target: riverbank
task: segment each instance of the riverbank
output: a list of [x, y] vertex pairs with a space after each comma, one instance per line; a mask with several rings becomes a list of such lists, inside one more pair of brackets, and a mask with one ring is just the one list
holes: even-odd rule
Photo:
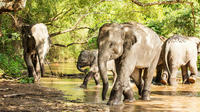
[[38, 84], [21, 84], [14, 81], [2, 80], [0, 80], [0, 111], [3, 112], [14, 112], [18, 111], [29, 112], [44, 112], [48, 111], [53, 112], [59, 112], [63, 111], [70, 112], [80, 112], [87, 111], [92, 112], [96, 111], [101, 112], [105, 112], [106, 106], [107, 105], [101, 105], [77, 103], [73, 103], [65, 98], [63, 92], [56, 89], [44, 87]]

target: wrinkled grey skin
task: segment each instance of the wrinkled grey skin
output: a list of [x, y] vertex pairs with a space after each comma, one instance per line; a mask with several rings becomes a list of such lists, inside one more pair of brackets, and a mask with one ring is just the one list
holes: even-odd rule
[[[106, 73], [107, 69], [106, 62], [113, 59], [115, 60], [117, 73], [117, 79], [113, 88], [112, 89], [108, 103], [108, 105], [114, 105], [121, 104], [122, 96], [124, 94], [124, 101], [128, 101], [130, 102], [134, 100], [133, 93], [132, 89], [129, 84], [130, 77], [135, 78], [136, 77], [131, 75], [139, 74], [142, 69], [144, 69], [143, 79], [144, 81], [144, 85], [141, 90], [143, 100], [150, 100], [150, 87], [154, 72], [156, 68], [160, 54], [161, 50], [162, 42], [159, 37], [154, 31], [149, 28], [137, 23], [126, 23], [122, 24], [112, 23], [103, 25], [99, 30], [98, 43], [99, 54], [98, 55], [98, 60], [100, 75], [103, 81], [102, 99], [105, 100], [108, 87], [108, 79]], [[141, 78], [139, 75], [137, 78]], [[137, 80], [139, 79], [134, 79]]]
[[24, 59], [26, 63], [28, 69], [28, 73], [29, 77], [34, 77], [34, 81], [37, 82], [38, 82], [42, 74], [43, 76], [44, 72], [44, 59], [49, 50], [50, 46], [49, 39], [48, 31], [46, 25], [40, 23], [32, 26], [23, 26], [22, 31], [22, 42], [24, 50]]
[[[200, 52], [200, 39], [196, 37], [186, 37], [178, 35], [175, 35], [165, 41], [161, 55], [162, 60], [164, 63], [164, 70], [161, 76], [161, 83], [165, 84], [169, 83], [169, 85], [173, 85], [172, 86], [177, 84], [176, 81], [176, 75], [179, 67], [180, 69], [181, 67], [182, 75], [182, 82], [185, 83], [195, 83], [196, 79], [196, 75], [198, 74], [197, 65], [197, 60], [198, 52]], [[191, 73], [189, 76], [188, 71], [188, 67], [191, 72]]]
[[[91, 77], [93, 76], [93, 77], [95, 81], [96, 85], [97, 85], [101, 84], [99, 82], [99, 70], [97, 62], [98, 58], [98, 50], [83, 50], [82, 52], [81, 50], [80, 56], [79, 54], [77, 65], [77, 69], [82, 72], [87, 72], [87, 71], [82, 69], [82, 67], [90, 66], [90, 70], [87, 75], [86, 75], [82, 84], [80, 87], [83, 88], [87, 88], [87, 84]], [[108, 66], [107, 70], [112, 72], [113, 74], [113, 85], [115, 82], [117, 74], [116, 73], [115, 64], [114, 60], [111, 60], [107, 62], [107, 66]]]

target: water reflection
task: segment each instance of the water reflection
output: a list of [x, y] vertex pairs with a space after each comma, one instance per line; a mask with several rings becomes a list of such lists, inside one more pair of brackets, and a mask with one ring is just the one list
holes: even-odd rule
[[53, 72], [54, 73], [59, 74], [57, 73], [68, 74], [72, 74], [81, 73], [77, 70], [76, 65], [76, 63], [71, 62], [69, 63], [53, 63], [49, 64], [49, 67], [46, 63], [45, 67], [45, 71], [46, 73], [50, 73], [50, 69], [49, 69], [50, 67]]
[[[113, 112], [199, 112], [200, 102], [200, 79], [198, 76], [197, 83], [189, 85], [181, 84], [181, 80], [177, 80], [179, 81], [178, 85], [174, 87], [168, 86], [164, 86], [152, 85], [151, 88], [151, 101], [143, 101], [139, 98], [136, 87], [137, 86], [133, 85], [133, 89], [135, 92], [136, 101], [132, 103], [128, 103], [118, 106], [110, 106], [108, 111]], [[56, 88], [63, 91], [67, 100], [70, 101], [78, 103], [87, 103], [106, 104], [107, 101], [102, 101], [101, 98], [101, 93], [102, 87], [96, 87], [94, 82], [93, 80], [89, 81], [88, 88], [89, 89], [83, 89], [79, 87], [82, 83], [82, 79], [57, 79], [43, 78], [41, 82], [42, 85], [45, 86], [49, 87]], [[66, 69], [63, 72], [72, 74], [71, 73], [77, 68], [69, 68], [61, 66]], [[76, 67], [71, 64], [70, 67]], [[110, 80], [110, 86], [112, 82]], [[111, 87], [108, 91], [110, 92]], [[56, 72], [60, 72], [59, 70]], [[109, 93], [107, 97], [109, 97]]]

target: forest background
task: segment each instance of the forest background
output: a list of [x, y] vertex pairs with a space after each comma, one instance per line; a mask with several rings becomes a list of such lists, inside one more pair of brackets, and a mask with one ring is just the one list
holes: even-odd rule
[[[185, 3], [180, 3], [148, 6], [144, 7], [134, 3], [130, 0], [61, 0], [28, 0], [24, 9], [15, 13], [15, 16], [19, 17], [26, 23], [30, 24], [43, 23], [47, 25], [49, 32], [51, 36], [51, 47], [47, 57], [48, 62], [76, 62], [79, 54], [81, 50], [88, 49], [97, 49], [97, 38], [99, 29], [102, 25], [106, 23], [110, 23], [114, 22], [119, 23], [135, 21], [145, 25], [151, 28], [161, 36], [168, 38], [175, 34], [179, 34], [187, 36], [195, 36], [200, 37], [200, 0], [184, 0], [189, 2], [193, 2], [193, 5]], [[12, 17], [5, 13], [0, 15], [0, 73], [4, 73], [13, 77], [17, 77], [21, 76], [22, 72], [26, 67], [23, 58], [23, 52], [20, 34], [14, 26], [14, 23]], [[138, 0], [142, 3], [145, 3], [161, 1], [167, 1], [165, 0]], [[200, 65], [198, 62], [198, 66], [200, 69]]]

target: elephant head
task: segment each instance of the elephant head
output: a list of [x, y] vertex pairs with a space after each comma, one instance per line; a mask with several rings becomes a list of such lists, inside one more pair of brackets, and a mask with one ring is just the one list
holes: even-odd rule
[[200, 52], [200, 39], [196, 37], [189, 37], [190, 40], [197, 44], [197, 50], [199, 54]]
[[98, 65], [100, 73], [103, 83], [102, 99], [104, 100], [106, 99], [106, 95], [108, 88], [109, 84], [108, 86], [107, 68], [107, 61], [114, 59], [116, 59], [122, 55], [123, 51], [123, 47], [125, 36], [125, 34], [123, 30], [123, 25], [121, 24], [111, 23], [107, 23], [109, 24], [105, 24], [100, 28], [99, 32], [98, 41], [98, 51], [99, 49], [98, 58]]
[[[77, 65], [77, 69], [81, 72], [87, 72], [86, 68], [84, 71], [82, 68], [82, 67], [91, 66], [94, 62], [95, 64], [95, 60], [97, 57], [98, 51], [96, 50], [83, 50], [85, 51], [81, 51], [80, 56], [79, 54]], [[97, 59], [96, 62], [97, 64]]]

